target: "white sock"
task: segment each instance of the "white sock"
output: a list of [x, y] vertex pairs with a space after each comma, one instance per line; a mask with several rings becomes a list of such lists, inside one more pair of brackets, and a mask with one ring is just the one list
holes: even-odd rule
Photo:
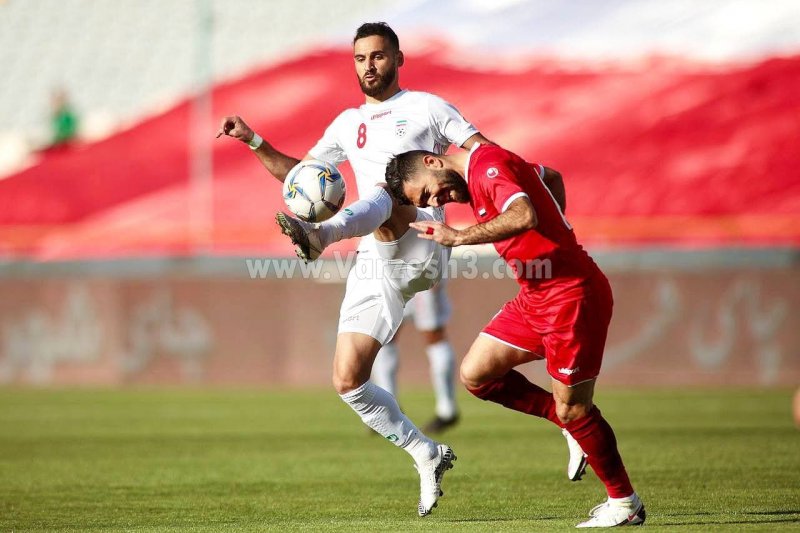
[[620, 498], [616, 498], [608, 497], [608, 502], [613, 505], [627, 506], [635, 502], [639, 499], [635, 492], [630, 495], [626, 497]]
[[376, 186], [372, 193], [340, 210], [337, 214], [319, 225], [319, 236], [323, 247], [344, 239], [369, 235], [382, 225], [391, 215], [393, 204], [390, 194], [382, 187]]
[[447, 419], [454, 417], [457, 413], [457, 409], [455, 397], [455, 358], [453, 348], [447, 340], [443, 340], [427, 346], [426, 351], [429, 359], [431, 376], [436, 399], [436, 416]]
[[436, 443], [424, 435], [401, 411], [394, 397], [386, 391], [375, 385], [371, 381], [367, 381], [363, 386], [340, 396], [343, 400], [359, 415], [364, 423], [394, 444], [409, 453], [418, 465], [437, 457]]
[[371, 375], [371, 381], [391, 394], [396, 397], [396, 381], [398, 366], [398, 350], [394, 342], [390, 342], [382, 347], [378, 353], [373, 365]]

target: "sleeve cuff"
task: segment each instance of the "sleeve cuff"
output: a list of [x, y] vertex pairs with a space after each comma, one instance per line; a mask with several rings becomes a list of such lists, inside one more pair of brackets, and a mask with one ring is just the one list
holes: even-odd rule
[[479, 132], [479, 130], [473, 126], [472, 126], [462, 134], [461, 138], [457, 139], [455, 144], [460, 148], [468, 139]]
[[505, 212], [513, 201], [521, 197], [528, 197], [528, 195], [524, 192], [517, 192], [509, 197], [504, 203], [502, 207], [501, 212]]

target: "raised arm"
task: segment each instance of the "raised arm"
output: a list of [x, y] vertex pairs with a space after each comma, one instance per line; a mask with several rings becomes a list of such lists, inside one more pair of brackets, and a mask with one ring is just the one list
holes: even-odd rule
[[467, 227], [462, 230], [458, 230], [439, 222], [416, 222], [409, 225], [420, 232], [419, 237], [438, 242], [446, 246], [454, 246], [489, 243], [500, 241], [536, 227], [538, 223], [536, 212], [528, 197], [523, 196], [514, 200], [504, 212], [488, 222]]
[[275, 178], [283, 183], [288, 173], [300, 160], [283, 153], [274, 148], [271, 144], [257, 136], [253, 130], [238, 116], [227, 116], [222, 119], [220, 127], [217, 133], [216, 138], [226, 135], [249, 145], [261, 163]]

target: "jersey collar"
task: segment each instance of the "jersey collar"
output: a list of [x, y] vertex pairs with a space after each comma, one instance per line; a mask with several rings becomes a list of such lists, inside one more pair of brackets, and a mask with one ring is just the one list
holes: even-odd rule
[[464, 174], [464, 178], [467, 184], [469, 180], [468, 177], [469, 169], [471, 158], [473, 154], [481, 145], [479, 142], [475, 142], [470, 150], [470, 151], [465, 164]]
[[363, 108], [372, 110], [376, 110], [392, 104], [403, 95], [407, 93], [408, 89], [401, 89], [400, 91], [388, 99], [382, 102], [374, 103], [369, 103], [365, 102], [362, 106]]

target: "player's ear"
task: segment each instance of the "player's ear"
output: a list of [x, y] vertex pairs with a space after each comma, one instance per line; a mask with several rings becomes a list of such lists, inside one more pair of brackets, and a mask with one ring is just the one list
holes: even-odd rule
[[403, 66], [404, 62], [404, 55], [402, 51], [398, 50], [397, 55], [397, 66], [399, 67]]
[[422, 162], [425, 167], [431, 169], [437, 169], [442, 168], [443, 165], [441, 159], [432, 154], [427, 154], [422, 157]]

